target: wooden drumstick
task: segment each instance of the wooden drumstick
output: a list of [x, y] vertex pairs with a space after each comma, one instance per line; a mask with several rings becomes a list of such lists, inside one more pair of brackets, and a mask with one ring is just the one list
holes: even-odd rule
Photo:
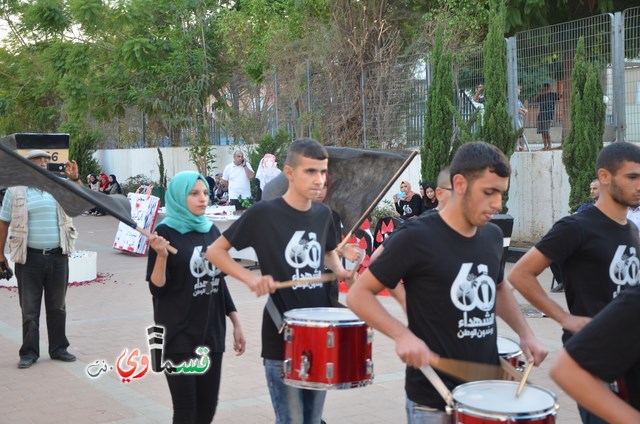
[[[330, 282], [336, 279], [335, 273], [327, 273], [322, 275], [319, 277], [315, 277], [303, 279], [284, 281], [286, 282], [276, 282], [277, 289], [288, 288], [298, 285], [310, 283], [314, 283], [318, 282], [323, 283]], [[351, 278], [354, 278], [357, 271], [359, 267], [362, 262], [362, 256], [356, 263], [351, 273]]]
[[298, 285], [312, 283], [323, 283], [330, 282], [336, 279], [335, 274], [333, 273], [327, 273], [320, 276], [321, 277], [316, 277], [303, 279], [284, 281], [286, 282], [276, 282], [276, 289], [289, 288]]
[[516, 397], [519, 397], [527, 381], [529, 375], [534, 365], [534, 362], [529, 362], [531, 363], [528, 363], [523, 375], [522, 379], [520, 382], [516, 391]]
[[500, 365], [503, 370], [505, 375], [502, 379], [509, 379], [506, 377], [510, 377], [514, 381], [518, 382], [522, 381], [522, 373], [519, 371], [510, 363], [503, 358], [500, 358]]

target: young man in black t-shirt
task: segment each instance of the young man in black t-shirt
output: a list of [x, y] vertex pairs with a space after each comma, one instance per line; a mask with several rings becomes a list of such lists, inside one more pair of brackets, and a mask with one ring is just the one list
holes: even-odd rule
[[[568, 341], [551, 368], [551, 376], [565, 391], [582, 405], [609, 423], [640, 423], [640, 341], [637, 328], [634, 324], [640, 322], [640, 286], [635, 286], [624, 291], [586, 326]], [[612, 381], [623, 376], [625, 383], [622, 398], [615, 394], [604, 385], [601, 381]]]
[[[330, 307], [329, 284], [312, 283], [276, 290], [275, 282], [320, 277], [325, 266], [334, 271], [337, 278], [352, 284], [352, 274], [343, 268], [335, 250], [337, 243], [330, 209], [325, 205], [314, 201], [324, 186], [328, 165], [328, 155], [326, 149], [313, 139], [299, 139], [290, 146], [283, 171], [289, 182], [288, 190], [282, 197], [257, 203], [243, 213], [242, 217], [208, 248], [207, 257], [219, 269], [245, 283], [258, 295], [271, 293], [271, 299], [280, 314], [295, 308]], [[262, 326], [262, 350], [267, 380], [277, 423], [320, 424], [326, 391], [301, 389], [285, 385], [282, 376], [282, 362], [284, 358], [284, 340], [269, 313], [265, 307]], [[261, 276], [257, 276], [234, 261], [227, 251], [232, 247], [239, 250], [253, 246], [260, 265]]]
[[[505, 320], [520, 336], [521, 347], [528, 360], [539, 364], [548, 353], [537, 340], [525, 320], [508, 283], [503, 282], [503, 235], [499, 227], [489, 222], [493, 214], [502, 207], [502, 195], [507, 188], [510, 171], [508, 160], [496, 147], [482, 142], [464, 144], [456, 154], [451, 164], [452, 197], [442, 211], [425, 215], [400, 227], [385, 245], [384, 251], [352, 287], [347, 299], [349, 307], [370, 325], [395, 340], [397, 354], [407, 365], [405, 385], [409, 422], [432, 423], [450, 422], [451, 418], [444, 412], [445, 402], [418, 368], [437, 362], [439, 357], [494, 364], [498, 364], [496, 314]], [[389, 314], [374, 295], [386, 287], [394, 288], [400, 279], [405, 283], [408, 328]], [[461, 381], [441, 376], [448, 388], [452, 389]]]
[[[600, 153], [596, 163], [597, 175], [600, 182], [600, 194], [596, 204], [580, 213], [563, 218], [531, 249], [514, 265], [508, 279], [531, 303], [562, 326], [564, 342], [581, 329], [626, 287], [638, 285], [640, 264], [638, 257], [640, 246], [637, 227], [627, 219], [627, 207], [640, 205], [640, 147], [627, 142], [615, 142], [604, 148]], [[560, 264], [563, 276], [565, 293], [568, 309], [568, 313], [545, 292], [537, 278], [552, 262]], [[602, 422], [579, 407], [584, 422], [595, 423]]]

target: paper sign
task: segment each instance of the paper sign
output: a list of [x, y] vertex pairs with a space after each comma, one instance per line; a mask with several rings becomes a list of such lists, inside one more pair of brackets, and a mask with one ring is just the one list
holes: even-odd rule
[[[152, 232], [155, 224], [160, 204], [160, 199], [155, 196], [143, 194], [129, 193], [127, 196], [131, 204], [131, 218], [136, 222], [138, 226]], [[129, 226], [119, 222], [119, 224], [113, 246], [116, 249], [141, 255], [145, 255], [148, 247], [148, 239], [144, 236]]]

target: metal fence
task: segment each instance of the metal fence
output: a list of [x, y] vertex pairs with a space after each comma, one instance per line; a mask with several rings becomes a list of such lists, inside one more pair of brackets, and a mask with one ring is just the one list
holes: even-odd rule
[[[327, 144], [356, 147], [418, 147], [423, 141], [426, 98], [430, 78], [429, 54], [371, 63], [359, 69], [346, 69], [308, 59], [268, 72], [260, 86], [237, 77], [226, 96], [235, 114], [225, 116], [212, 113], [209, 137], [212, 144], [234, 144], [240, 136], [247, 142], [254, 142], [267, 132], [273, 134], [282, 127], [293, 137], [310, 136], [320, 137]], [[540, 105], [537, 100], [543, 84], [550, 84], [550, 91], [558, 94], [550, 129], [551, 143], [559, 147], [570, 130], [571, 76], [576, 47], [579, 39], [584, 37], [586, 58], [600, 65], [606, 112], [605, 141], [623, 140], [640, 142], [640, 6], [612, 14], [606, 14], [518, 33], [506, 40], [507, 68], [507, 99], [510, 112], [516, 122], [518, 99], [528, 111], [523, 117], [524, 135], [529, 147], [535, 148], [543, 143], [537, 130]], [[455, 104], [462, 117], [466, 119], [483, 106], [481, 97], [475, 96], [477, 87], [484, 81], [482, 46], [477, 44], [454, 52], [453, 75], [457, 94]], [[179, 137], [157, 137], [147, 127], [147, 136], [156, 140], [132, 143], [138, 145], [177, 144], [186, 144], [191, 136], [189, 130], [183, 130]], [[522, 89], [518, 97], [518, 83]]]

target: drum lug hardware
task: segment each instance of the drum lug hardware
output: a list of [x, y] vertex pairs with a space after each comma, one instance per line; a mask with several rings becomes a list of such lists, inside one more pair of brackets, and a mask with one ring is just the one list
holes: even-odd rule
[[298, 374], [299, 378], [304, 379], [309, 378], [310, 363], [308, 355], [304, 354], [301, 357], [301, 361], [300, 368], [298, 372]]
[[372, 360], [371, 359], [367, 359], [366, 362], [366, 369], [365, 374], [369, 376], [373, 376], [374, 370], [374, 365]]
[[326, 366], [326, 378], [327, 380], [331, 380], [333, 379], [334, 371], [334, 364], [332, 363], [327, 363]]
[[283, 361], [283, 370], [285, 375], [289, 375], [291, 373], [292, 365], [292, 361], [291, 359], [287, 359]]
[[333, 331], [331, 330], [330, 329], [327, 333], [327, 347], [329, 348], [333, 348], [335, 345], [335, 335]]
[[292, 340], [292, 332], [293, 332], [291, 327], [285, 327], [284, 332], [284, 338], [285, 342], [291, 342]]
[[371, 344], [373, 342], [374, 332], [372, 328], [371, 327], [367, 327], [367, 333], [366, 331], [367, 337], [367, 344]]

